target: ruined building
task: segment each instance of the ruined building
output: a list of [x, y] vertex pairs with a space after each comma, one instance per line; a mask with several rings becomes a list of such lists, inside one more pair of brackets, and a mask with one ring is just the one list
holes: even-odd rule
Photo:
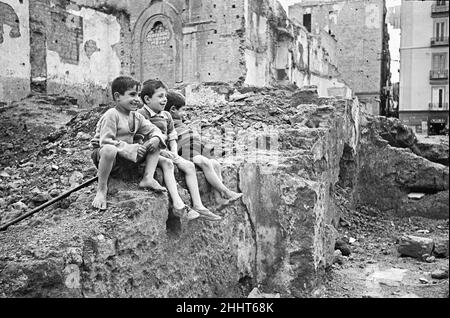
[[328, 33], [336, 43], [337, 51], [336, 64], [344, 81], [350, 86], [368, 112], [375, 114], [387, 115], [387, 103], [390, 72], [389, 73], [390, 58], [388, 42], [389, 37], [385, 20], [387, 11], [384, 0], [325, 0], [321, 1], [303, 1], [289, 7], [289, 18], [295, 22], [304, 25], [311, 33], [323, 36]]
[[339, 73], [336, 66], [336, 44], [331, 37], [320, 39], [311, 36], [304, 27], [292, 24], [280, 4], [272, 0], [228, 0], [224, 1], [156, 0], [137, 1], [113, 0], [0, 0], [0, 101], [5, 102], [20, 99], [34, 90], [51, 94], [68, 94], [78, 98], [79, 104], [90, 105], [104, 101], [108, 96], [108, 83], [121, 74], [133, 76], [142, 81], [151, 78], [158, 77], [171, 85], [207, 82], [223, 82], [240, 85], [265, 86], [280, 83], [293, 83], [299, 86], [316, 85], [321, 96], [337, 95], [349, 97], [351, 93], [345, 84], [337, 80]]
[[403, 0], [401, 15], [401, 30], [402, 34], [400, 51], [401, 57], [400, 94], [399, 118], [417, 133], [424, 134], [437, 134], [447, 126], [449, 121], [449, 96], [448, 87], [449, 81], [448, 72], [449, 50], [448, 46], [449, 12], [449, 2], [441, 1], [409, 2]]

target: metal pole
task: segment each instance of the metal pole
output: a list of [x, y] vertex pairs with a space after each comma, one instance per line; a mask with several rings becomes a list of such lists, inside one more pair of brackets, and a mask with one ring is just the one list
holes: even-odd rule
[[26, 218], [40, 211], [45, 208], [62, 199], [67, 197], [71, 194], [91, 184], [96, 181], [97, 181], [98, 177], [97, 176], [91, 179], [90, 179], [77, 187], [72, 189], [57, 197], [43, 204], [29, 212], [5, 224], [0, 226], [0, 231], [4, 231], [5, 230], [10, 226], [17, 223]]

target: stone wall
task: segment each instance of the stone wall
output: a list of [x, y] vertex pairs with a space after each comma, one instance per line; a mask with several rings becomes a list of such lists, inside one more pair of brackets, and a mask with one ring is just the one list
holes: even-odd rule
[[384, 0], [361, 1], [357, 0], [333, 1], [312, 1], [293, 5], [289, 7], [289, 18], [303, 26], [303, 14], [311, 14], [311, 30], [313, 34], [328, 33], [337, 40], [337, 66], [342, 78], [352, 89], [362, 103], [366, 104], [366, 109], [373, 114], [379, 114], [380, 103], [384, 100], [381, 92], [382, 88], [388, 81], [388, 72], [384, 69], [388, 69], [388, 46], [383, 41], [386, 26], [384, 21], [385, 7]]
[[3, 0], [0, 3], [0, 102], [8, 102], [26, 97], [30, 91], [30, 75], [31, 71], [30, 62], [30, 46], [29, 23], [29, 1]]
[[[85, 7], [80, 7], [75, 4], [51, 0], [53, 1], [31, 1], [30, 10], [33, 26], [31, 34], [32, 43], [40, 43], [41, 39], [45, 39], [46, 46], [40, 46], [36, 51], [32, 52], [32, 69], [36, 76], [32, 77], [32, 84], [51, 94], [64, 94], [76, 97], [80, 105], [94, 105], [106, 100], [109, 95], [108, 84], [116, 77], [123, 73], [121, 68], [127, 64], [127, 52], [122, 52], [124, 46], [119, 44], [126, 38], [126, 18], [120, 15], [118, 17]], [[44, 70], [41, 63], [42, 59], [46, 61]]]
[[[169, 0], [165, 1], [140, 1], [131, 5], [128, 1], [80, 0], [68, 1], [58, 0], [31, 1], [29, 6], [30, 26], [23, 24], [25, 33], [31, 35], [26, 47], [31, 47], [31, 55], [25, 59], [30, 64], [26, 78], [31, 78], [32, 91], [75, 96], [81, 106], [88, 106], [107, 101], [111, 97], [107, 87], [113, 79], [120, 75], [130, 75], [142, 81], [152, 78], [161, 78], [171, 87], [183, 83], [222, 82], [239, 85], [262, 86], [293, 83], [299, 86], [317, 85], [321, 96], [327, 96], [336, 92], [332, 88], [345, 88], [345, 84], [339, 81], [338, 74], [334, 60], [336, 45], [328, 35], [320, 37], [311, 36], [304, 28], [290, 22], [284, 10], [277, 1], [262, 0], [196, 1]], [[5, 55], [12, 59], [18, 57], [8, 51]], [[23, 42], [29, 38], [20, 38]]]

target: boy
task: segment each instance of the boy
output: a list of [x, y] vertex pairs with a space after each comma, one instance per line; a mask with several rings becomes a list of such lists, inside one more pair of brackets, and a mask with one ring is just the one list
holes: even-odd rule
[[[159, 129], [148, 121], [141, 115], [135, 112], [140, 104], [138, 92], [140, 83], [129, 77], [118, 77], [112, 83], [112, 93], [115, 104], [115, 107], [110, 109], [102, 116], [97, 124], [95, 135], [91, 142], [94, 148], [91, 157], [98, 170], [98, 182], [97, 193], [92, 203], [93, 207], [101, 210], [105, 210], [107, 206], [107, 183], [111, 172], [115, 173], [121, 170], [121, 165], [127, 161], [138, 162], [145, 160], [145, 174], [139, 186], [143, 188], [150, 188], [156, 191], [164, 191], [165, 189], [153, 178], [153, 174], [149, 173], [155, 169], [157, 164], [160, 152], [160, 147], [166, 148], [164, 137]], [[148, 141], [144, 144], [133, 144], [133, 139], [136, 133], [149, 136]]]
[[164, 83], [158, 80], [149, 80], [144, 82], [141, 94], [141, 98], [145, 106], [137, 111], [158, 127], [167, 138], [166, 141], [168, 150], [161, 151], [158, 164], [162, 169], [166, 186], [172, 199], [174, 208], [174, 214], [179, 216], [185, 213], [186, 209], [182, 200], [178, 193], [174, 173], [174, 164], [185, 173], [187, 186], [192, 198], [193, 207], [188, 213], [196, 212], [203, 218], [212, 221], [218, 221], [222, 218], [208, 210], [202, 203], [199, 191], [195, 167], [193, 163], [178, 156], [177, 151], [177, 134], [175, 130], [173, 120], [169, 112], [164, 111], [167, 101], [166, 95], [167, 87]]
[[171, 115], [174, 121], [175, 128], [178, 134], [178, 154], [185, 159], [191, 161], [202, 169], [208, 182], [213, 187], [215, 195], [216, 201], [219, 201], [221, 196], [227, 200], [220, 206], [222, 207], [242, 197], [243, 193], [237, 193], [229, 189], [223, 184], [221, 174], [221, 168], [219, 162], [212, 158], [212, 149], [209, 149], [202, 144], [199, 136], [195, 135], [192, 130], [187, 127], [183, 122], [184, 112], [182, 108], [185, 106], [185, 100], [184, 96], [174, 91], [169, 91], [167, 95], [167, 103], [165, 108]]

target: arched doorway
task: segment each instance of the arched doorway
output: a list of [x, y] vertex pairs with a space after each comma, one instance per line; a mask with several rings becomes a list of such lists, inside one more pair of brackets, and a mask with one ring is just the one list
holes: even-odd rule
[[140, 40], [140, 80], [144, 81], [151, 78], [158, 78], [162, 80], [171, 87], [174, 85], [177, 80], [177, 44], [171, 21], [167, 16], [160, 14], [150, 18], [143, 24]]

